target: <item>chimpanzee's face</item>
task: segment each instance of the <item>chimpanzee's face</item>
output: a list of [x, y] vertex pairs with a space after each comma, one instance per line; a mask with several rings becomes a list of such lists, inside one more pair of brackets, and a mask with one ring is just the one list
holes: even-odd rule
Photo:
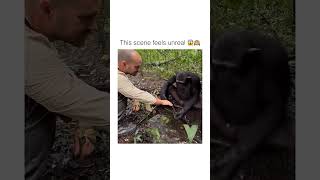
[[236, 64], [231, 63], [227, 61], [213, 60], [211, 67], [212, 79], [213, 86], [221, 86], [224, 88], [229, 88], [234, 89], [241, 85], [241, 80], [242, 82], [246, 75], [241, 68], [241, 66]]
[[220, 74], [221, 75], [227, 74], [232, 76], [236, 76], [240, 74], [240, 65], [233, 63], [231, 62], [233, 61], [226, 61], [214, 59], [212, 62], [212, 70], [216, 75]]
[[224, 55], [229, 53], [224, 52], [220, 57], [214, 55], [211, 64], [211, 72], [212, 74], [211, 79], [212, 86], [211, 84], [212, 92], [216, 97], [224, 97], [223, 99], [233, 98], [238, 97], [244, 97], [248, 94], [255, 95], [257, 86], [259, 82], [259, 77], [261, 77], [259, 74], [260, 69], [259, 64], [257, 64], [255, 60], [256, 56], [251, 54], [251, 50], [247, 49], [242, 52], [243, 53], [238, 52], [238, 57], [233, 56], [233, 60], [231, 55]]
[[236, 36], [231, 33], [230, 34], [226, 33], [223, 37], [217, 40], [216, 41], [213, 47], [213, 57], [211, 61], [212, 72], [212, 77], [216, 80], [220, 80], [227, 82], [231, 83], [237, 80], [245, 81], [253, 76], [259, 66], [258, 61], [262, 53], [263, 53], [261, 49], [254, 47], [250, 41], [246, 41], [241, 38], [245, 38], [241, 36]]
[[212, 77], [214, 81], [224, 81], [223, 83], [237, 83], [243, 83], [239, 81], [247, 81], [253, 78], [257, 72], [259, 68], [258, 60], [261, 50], [256, 48], [251, 48], [235, 47], [231, 48], [225, 47], [218, 47], [214, 51], [213, 58], [211, 62], [212, 72]]

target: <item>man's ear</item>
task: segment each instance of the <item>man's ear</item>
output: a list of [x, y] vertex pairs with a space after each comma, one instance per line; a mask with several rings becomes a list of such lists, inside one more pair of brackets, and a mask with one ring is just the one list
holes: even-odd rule
[[48, 18], [52, 18], [51, 17], [53, 13], [53, 6], [51, 1], [49, 0], [40, 0], [40, 3], [39, 4], [41, 12], [45, 14], [45, 16], [46, 14]]
[[119, 63], [119, 64], [121, 67], [125, 67], [127, 65], [126, 61], [121, 60]]

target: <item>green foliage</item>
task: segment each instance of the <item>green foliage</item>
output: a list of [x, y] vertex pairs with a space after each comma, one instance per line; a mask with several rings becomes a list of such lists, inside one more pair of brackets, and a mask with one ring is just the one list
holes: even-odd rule
[[169, 123], [170, 121], [170, 119], [169, 118], [165, 116], [161, 116], [160, 119], [161, 124], [165, 125]]
[[[141, 139], [142, 135], [140, 134], [138, 134], [136, 133], [133, 139], [134, 140], [134, 144], [141, 143], [143, 142], [142, 137]], [[138, 131], [137, 130], [137, 132], [138, 132]]]
[[201, 78], [202, 70], [202, 50], [183, 50], [161, 49], [141, 49], [137, 50], [142, 57], [143, 61], [142, 71], [148, 72], [155, 73], [162, 77], [162, 78], [167, 79], [173, 75], [177, 72], [182, 71], [189, 71], [198, 74]]
[[160, 137], [160, 133], [158, 128], [147, 128], [146, 131], [153, 139], [156, 143], [160, 143], [161, 142]]
[[280, 39], [287, 48], [290, 55], [295, 54], [295, 23], [294, 0], [276, 0], [272, 1], [266, 0], [212, 0], [211, 3], [211, 27], [213, 39], [214, 37], [227, 30], [234, 29], [247, 29], [256, 30], [267, 33], [267, 34], [276, 38]]
[[191, 127], [187, 124], [183, 124], [184, 127], [187, 134], [187, 136], [190, 144], [191, 143], [192, 143], [193, 140], [195, 136], [198, 129], [198, 125], [192, 125]]

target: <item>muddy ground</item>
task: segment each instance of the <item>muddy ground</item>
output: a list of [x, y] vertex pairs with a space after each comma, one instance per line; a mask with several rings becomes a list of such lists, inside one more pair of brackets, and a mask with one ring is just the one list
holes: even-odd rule
[[[179, 106], [174, 106], [173, 108], [168, 106], [152, 106], [153, 110], [151, 112], [145, 109], [145, 105], [141, 103], [141, 107], [140, 111], [136, 112], [132, 112], [132, 101], [128, 100], [127, 115], [123, 120], [119, 121], [118, 140], [119, 143], [202, 143], [202, 121], [201, 110], [195, 109], [188, 113], [185, 118], [186, 121], [175, 120], [173, 116], [175, 112], [179, 111], [182, 108]], [[129, 78], [134, 85], [140, 89], [147, 91], [155, 96], [159, 96], [161, 88], [165, 81], [156, 74], [144, 72], [140, 72], [135, 76], [129, 76]], [[197, 131], [195, 136], [191, 142], [189, 141], [188, 136], [184, 127], [183, 124], [188, 124], [189, 127], [193, 125], [197, 125]], [[173, 101], [175, 105], [176, 103]]]

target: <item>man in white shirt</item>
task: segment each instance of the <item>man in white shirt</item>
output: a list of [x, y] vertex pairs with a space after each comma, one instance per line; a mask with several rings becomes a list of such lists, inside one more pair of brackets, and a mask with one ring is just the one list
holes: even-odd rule
[[127, 74], [135, 76], [137, 74], [142, 63], [142, 59], [138, 52], [134, 50], [126, 49], [120, 49], [122, 50], [118, 50], [118, 93], [119, 91], [118, 98], [118, 119], [121, 119], [123, 117], [127, 104], [127, 98], [137, 100], [143, 103], [158, 105], [165, 105], [172, 106], [171, 102], [167, 100], [162, 100], [156, 97], [145, 91], [139, 89], [132, 84], [127, 76]]
[[54, 140], [56, 115], [61, 115], [77, 121], [85, 133], [84, 144], [80, 144], [79, 138], [75, 138], [75, 155], [85, 158], [93, 151], [94, 143], [89, 136], [92, 132], [91, 128], [109, 128], [109, 94], [95, 89], [76, 77], [74, 73], [66, 66], [58, 56], [57, 51], [51, 42], [55, 40], [62, 40], [77, 46], [82, 46], [88, 34], [97, 30], [96, 19], [99, 10], [100, 0], [26, 0], [25, 3], [25, 179], [30, 180], [34, 180], [43, 179], [42, 175], [46, 169], [46, 164], [48, 155]]

